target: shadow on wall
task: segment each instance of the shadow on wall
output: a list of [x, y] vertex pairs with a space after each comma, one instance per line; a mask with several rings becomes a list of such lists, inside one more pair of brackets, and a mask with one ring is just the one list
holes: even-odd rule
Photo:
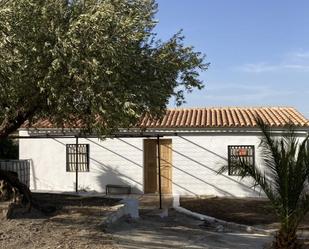
[[[98, 167], [92, 171], [97, 174], [97, 182], [102, 190], [105, 190], [107, 184], [126, 185], [132, 186], [131, 187], [132, 194], [133, 193], [138, 194], [142, 194], [143, 184], [135, 179], [124, 174], [116, 168], [102, 162], [92, 157], [90, 157], [90, 161], [94, 162], [97, 166]], [[140, 168], [144, 168], [142, 167], [144, 166], [134, 161], [129, 158], [124, 156], [117, 152], [106, 147], [99, 143], [92, 140], [86, 138], [89, 142], [94, 144], [111, 153], [112, 153], [118, 157], [119, 157], [130, 163], [129, 165], [127, 166], [132, 167], [136, 166]]]
[[100, 189], [104, 190], [105, 191], [107, 183], [108, 184], [124, 185], [132, 187], [131, 188], [131, 192], [135, 194], [142, 194], [143, 185], [135, 179], [131, 178], [126, 175], [125, 175], [118, 170], [109, 165], [104, 164], [94, 159], [90, 159], [95, 162], [96, 162], [97, 167], [92, 171], [97, 174], [96, 175], [96, 181], [100, 187]]
[[[127, 185], [131, 186], [132, 193], [138, 194], [142, 193], [141, 189], [143, 189], [143, 184], [139, 182], [135, 179], [129, 177], [111, 166], [104, 163], [92, 157], [89, 157], [89, 161], [95, 163], [96, 167], [91, 167], [91, 162], [90, 165], [90, 171], [98, 175], [96, 177], [96, 181], [103, 193], [105, 190], [107, 184]], [[143, 166], [124, 156], [108, 148], [103, 146], [100, 144], [89, 139], [85, 139], [94, 144], [104, 149], [129, 162], [130, 162], [130, 166], [137, 166], [141, 169]], [[87, 191], [91, 191], [92, 190], [89, 184], [85, 183], [84, 185], [79, 185], [79, 189]], [[57, 139], [53, 140], [61, 144], [65, 147], [67, 145]], [[73, 186], [75, 186], [75, 182], [73, 182]]]
[[[238, 184], [242, 189], [244, 191], [248, 193], [252, 193], [254, 192], [255, 194], [260, 196], [261, 194], [261, 190], [259, 189], [253, 188], [253, 185], [245, 184], [242, 182], [235, 180], [235, 177], [238, 177], [236, 176], [230, 176], [223, 173], [224, 174], [218, 174], [217, 171], [208, 166], [207, 165], [197, 161], [194, 159], [188, 156], [176, 151], [173, 152], [177, 153], [183, 157], [188, 159], [194, 162], [199, 165], [204, 167], [210, 170], [219, 177], [223, 177], [229, 181]], [[178, 136], [182, 139], [187, 142], [192, 144], [193, 145], [197, 146], [197, 147], [210, 153], [225, 161], [225, 163], [218, 163], [219, 166], [220, 164], [220, 167], [224, 166], [228, 164], [228, 158], [220, 155], [196, 143], [188, 139], [181, 136]]]
[[[231, 182], [232, 182], [240, 186], [245, 193], [250, 194], [255, 193], [255, 195], [260, 195], [260, 191], [252, 188], [252, 187], [234, 179], [235, 178], [224, 174], [217, 174], [217, 171], [204, 163], [197, 160], [191, 157], [172, 148], [171, 149], [172, 151], [182, 157], [192, 162], [192, 166], [201, 166], [206, 169], [210, 171], [215, 175], [220, 178], [224, 178]], [[235, 197], [235, 195], [231, 193], [226, 189], [221, 188], [217, 185], [207, 182], [206, 180], [196, 176], [185, 170], [180, 168], [173, 164], [172, 163], [172, 168], [181, 172], [197, 180], [202, 184], [208, 185], [223, 195], [233, 197]], [[181, 138], [185, 141], [199, 148], [218, 157], [218, 162], [223, 160], [227, 162], [228, 159], [192, 141], [186, 138], [179, 136]], [[168, 179], [175, 185], [193, 195], [198, 195], [190, 190], [172, 181], [172, 179]], [[142, 151], [140, 148], [120, 138], [117, 139], [136, 149]], [[170, 163], [165, 161], [163, 162]]]
[[[89, 139], [86, 139], [89, 141], [106, 150], [124, 159], [132, 164], [136, 165], [142, 168], [143, 168], [143, 165], [141, 165], [122, 155], [115, 151], [105, 147], [106, 146], [104, 146]], [[180, 184], [173, 182], [172, 179], [167, 179], [169, 180], [176, 186], [193, 195], [198, 196], [198, 194], [193, 192], [193, 191], [180, 185]], [[123, 142], [132, 147], [140, 151], [144, 151], [138, 147], [127, 142], [126, 141], [119, 138], [117, 138], [118, 140]], [[117, 170], [117, 171], [120, 177], [121, 176], [137, 183], [134, 179], [128, 177]], [[96, 160], [92, 158], [92, 160], [100, 164], [105, 167], [107, 167], [108, 166], [103, 164], [103, 163]], [[224, 194], [228, 194], [227, 192], [225, 193], [226, 192], [222, 190], [220, 191]], [[140, 182], [139, 184], [141, 185], [141, 189], [143, 189], [143, 186]], [[218, 188], [214, 185], [210, 185], [213, 187]], [[207, 184], [209, 184], [208, 183], [202, 180], [200, 181], [202, 181]], [[190, 174], [186, 172], [184, 170], [183, 172], [188, 174]]]
[[[210, 183], [203, 179], [199, 177], [195, 176], [189, 172], [182, 169], [173, 164], [171, 164], [171, 167], [187, 175], [188, 175], [196, 180], [197, 180], [202, 184], [208, 185], [209, 186], [213, 188], [217, 191], [223, 195], [233, 197], [235, 196], [233, 194], [228, 192], [228, 191], [221, 188], [216, 185]], [[191, 190], [193, 189], [189, 189], [177, 183], [171, 179], [166, 178], [168, 177], [162, 176], [161, 177], [166, 179], [172, 182], [172, 184], [185, 191], [193, 195], [197, 196], [199, 195]], [[133, 145], [126, 141], [122, 139], [119, 138], [117, 139], [136, 149], [142, 151], [140, 148], [134, 145]], [[164, 159], [160, 159], [163, 161], [168, 164], [170, 164], [170, 162], [164, 160]], [[173, 152], [180, 153], [176, 151], [172, 149]]]
[[[91, 167], [91, 172], [97, 173], [96, 180], [102, 191], [105, 191], [106, 184], [128, 185], [132, 186], [132, 193], [142, 193], [143, 187], [143, 183], [126, 175], [116, 168], [106, 164], [90, 156], [89, 160], [97, 165], [97, 169]], [[180, 171], [183, 174], [185, 174], [198, 181], [202, 184], [207, 185], [211, 187], [223, 195], [232, 197], [236, 196], [234, 194], [230, 193], [228, 189], [224, 189], [219, 186], [219, 184], [214, 184], [209, 182], [205, 179], [194, 175], [187, 171], [172, 164], [173, 169]], [[143, 168], [143, 165], [140, 164], [123, 155], [116, 151], [106, 147], [99, 143], [89, 139], [85, 139], [91, 143], [95, 144], [101, 148], [108, 151], [121, 158], [128, 162], [128, 167], [136, 167]], [[184, 158], [192, 162], [192, 166], [200, 167], [201, 166], [217, 175], [217, 171], [204, 163], [196, 160], [188, 155], [178, 151], [172, 149], [173, 153], [175, 153]], [[253, 193], [253, 190], [257, 194], [259, 194], [259, 191], [254, 190], [250, 186], [236, 180], [235, 177], [231, 177], [225, 174], [221, 174], [216, 177], [225, 177], [228, 181], [233, 182], [238, 185], [247, 193]], [[186, 138], [181, 137], [187, 142], [218, 157], [218, 160], [223, 161], [221, 160], [227, 161], [227, 159], [208, 149], [193, 142]], [[189, 189], [186, 187], [169, 179], [175, 186], [193, 195], [198, 196], [193, 189]], [[143, 151], [142, 149], [121, 138], [116, 139], [134, 148], [139, 151]], [[62, 144], [65, 148], [66, 144], [56, 139], [53, 140], [61, 144]], [[33, 178], [33, 181], [36, 182], [37, 178]]]
[[32, 180], [30, 176], [31, 181], [30, 186], [33, 190], [37, 190], [37, 181], [39, 180], [36, 176], [36, 174], [34, 164], [32, 159], [29, 159], [30, 165], [30, 173], [32, 177]]

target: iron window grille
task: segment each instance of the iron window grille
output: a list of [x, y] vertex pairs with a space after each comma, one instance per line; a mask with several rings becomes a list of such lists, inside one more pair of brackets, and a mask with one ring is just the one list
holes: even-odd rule
[[232, 145], [228, 146], [228, 174], [231, 175], [239, 175], [235, 171], [234, 169], [235, 165], [239, 165], [242, 162], [246, 164], [247, 165], [254, 166], [255, 164], [255, 146], [251, 145]]
[[[89, 144], [78, 144], [78, 154], [76, 158], [76, 144], [67, 144], [66, 147], [66, 171], [69, 172], [75, 172], [76, 170], [76, 164], [78, 165], [78, 171], [81, 172], [89, 172]], [[78, 160], [77, 163], [76, 163], [76, 159]]]

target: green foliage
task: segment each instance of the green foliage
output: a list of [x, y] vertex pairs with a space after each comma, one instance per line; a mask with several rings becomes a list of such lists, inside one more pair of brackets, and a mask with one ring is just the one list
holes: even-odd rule
[[[299, 139], [295, 133], [294, 128], [290, 126], [290, 130], [279, 137], [273, 134], [268, 126], [263, 123], [262, 120], [257, 120], [263, 135], [260, 146], [262, 159], [262, 165], [250, 165], [240, 158], [239, 164], [234, 165], [234, 169], [238, 175], [242, 178], [249, 176], [254, 180], [254, 187], [259, 185], [271, 202], [281, 223], [281, 227], [274, 244], [274, 248], [300, 248], [296, 240], [296, 232], [299, 224], [309, 210], [309, 136], [302, 140]], [[225, 166], [220, 169], [219, 173], [226, 172], [229, 167]]]
[[13, 141], [14, 140], [8, 139], [0, 139], [0, 159], [18, 159], [19, 155], [19, 152], [18, 143]]
[[184, 37], [179, 32], [166, 42], [158, 41], [152, 30], [156, 24], [154, 17], [158, 7], [153, 0], [5, 0], [0, 1], [0, 136], [4, 136], [18, 128], [26, 120], [33, 121], [42, 118], [47, 118], [60, 126], [65, 123], [72, 125], [78, 119], [82, 119], [88, 130], [103, 135], [120, 127], [128, 127], [135, 123], [142, 114], [149, 113], [155, 116], [163, 113], [170, 97], [174, 96], [178, 105], [184, 102], [184, 91], [191, 91], [195, 88], [200, 89], [204, 86], [198, 78], [200, 72], [207, 69], [208, 65], [203, 62], [204, 57], [192, 47], [188, 47], [183, 44]]

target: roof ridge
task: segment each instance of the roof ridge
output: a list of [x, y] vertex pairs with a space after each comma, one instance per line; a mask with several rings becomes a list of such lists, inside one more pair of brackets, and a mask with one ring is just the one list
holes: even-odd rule
[[[154, 120], [148, 115], [143, 116], [138, 124], [138, 127], [155, 128], [239, 128], [244, 127], [257, 128], [255, 117], [259, 117], [272, 127], [281, 128], [287, 127], [291, 123], [298, 127], [309, 128], [309, 120], [303, 114], [293, 107], [274, 106], [252, 107], [208, 107], [186, 108], [169, 108], [162, 119]], [[33, 128], [53, 128], [55, 125], [45, 120], [39, 120], [37, 123], [32, 125]]]
[[167, 110], [171, 111], [176, 110], [196, 110], [213, 109], [263, 109], [267, 108], [274, 109], [292, 109], [297, 110], [295, 107], [291, 106], [208, 106], [204, 107], [175, 107], [169, 108], [168, 106]]

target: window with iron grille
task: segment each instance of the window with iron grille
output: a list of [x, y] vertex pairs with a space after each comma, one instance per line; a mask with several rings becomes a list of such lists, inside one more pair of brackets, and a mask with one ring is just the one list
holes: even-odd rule
[[78, 165], [78, 171], [81, 172], [89, 172], [89, 144], [78, 144], [78, 153], [76, 156], [76, 144], [67, 144], [66, 147], [66, 159], [67, 157], [66, 164], [66, 171], [69, 172], [75, 172], [76, 170], [76, 165]]
[[232, 145], [228, 146], [228, 174], [231, 175], [237, 175], [237, 174], [234, 169], [235, 169], [235, 165], [239, 165], [242, 162], [248, 165], [254, 166], [255, 160], [255, 146], [251, 145]]

